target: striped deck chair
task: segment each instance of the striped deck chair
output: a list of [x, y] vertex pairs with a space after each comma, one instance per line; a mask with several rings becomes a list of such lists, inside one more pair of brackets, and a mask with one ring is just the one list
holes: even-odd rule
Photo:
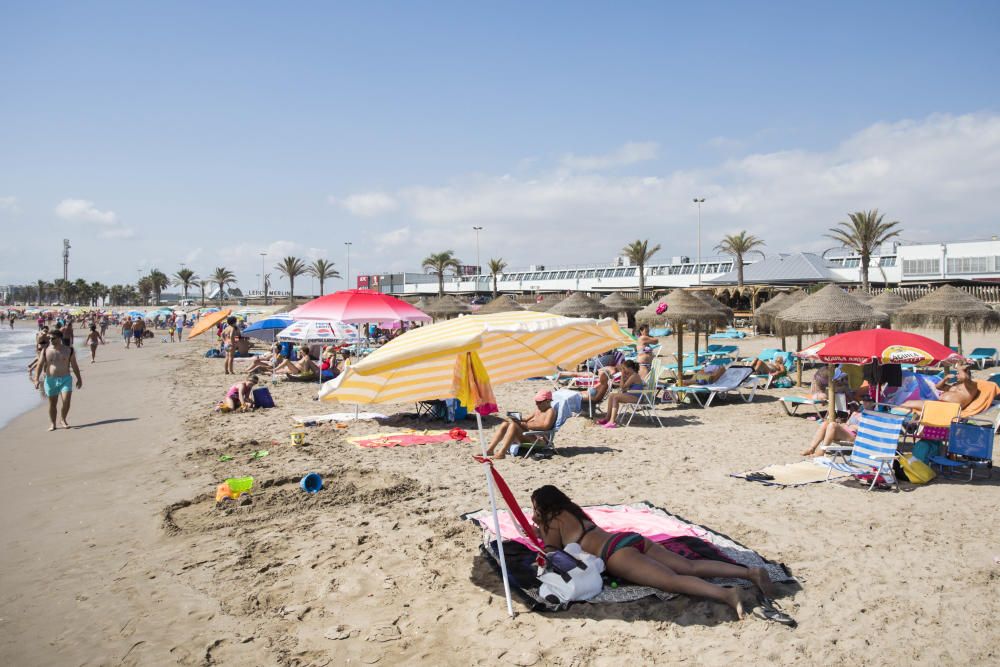
[[858, 477], [862, 475], [872, 475], [872, 482], [868, 489], [872, 490], [880, 478], [898, 488], [898, 484], [893, 472], [892, 462], [895, 458], [905, 416], [866, 410], [863, 411], [856, 438], [852, 446], [831, 445], [825, 449], [825, 453], [832, 455], [834, 460], [825, 463], [830, 467], [827, 480], [834, 469]]

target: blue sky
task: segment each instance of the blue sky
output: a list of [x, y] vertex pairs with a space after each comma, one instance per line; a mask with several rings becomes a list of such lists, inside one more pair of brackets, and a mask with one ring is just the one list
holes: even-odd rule
[[663, 256], [694, 253], [692, 196], [706, 196], [703, 244], [711, 248], [722, 234], [745, 229], [764, 238], [771, 250], [822, 249], [824, 231], [849, 211], [877, 206], [902, 223], [908, 240], [989, 236], [997, 229], [995, 207], [1000, 191], [1000, 3], [877, 3], [580, 3], [300, 3], [294, 7], [233, 3], [24, 3], [0, 7], [0, 198], [0, 284], [57, 277], [61, 237], [73, 240], [72, 274], [109, 283], [134, 280], [138, 269], [176, 270], [182, 262], [202, 273], [222, 264], [236, 270], [244, 288], [256, 286], [260, 249], [269, 251], [268, 271], [281, 254], [331, 258], [344, 271], [344, 241], [352, 241], [352, 273], [417, 267], [424, 254], [450, 248], [470, 263], [476, 258], [472, 225], [482, 225], [482, 258], [502, 256], [513, 266], [608, 261], [631, 239], [648, 238], [664, 245]]

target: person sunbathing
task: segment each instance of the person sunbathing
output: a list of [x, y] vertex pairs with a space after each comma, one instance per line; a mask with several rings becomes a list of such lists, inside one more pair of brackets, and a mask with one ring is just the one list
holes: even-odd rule
[[252, 375], [246, 380], [238, 382], [231, 386], [227, 393], [223, 404], [231, 411], [252, 409], [254, 406], [253, 387], [259, 383], [259, 379], [257, 375]]
[[715, 383], [725, 372], [727, 367], [723, 364], [719, 363], [709, 363], [703, 367], [700, 371], [696, 372], [693, 378], [696, 385], [709, 385]]
[[[978, 385], [972, 378], [970, 371], [970, 364], [961, 362], [955, 365], [956, 375], [955, 382], [949, 382], [947, 371], [943, 379], [935, 385], [934, 389], [940, 393], [935, 400], [940, 401], [959, 404], [964, 411], [978, 396], [980, 392]], [[903, 402], [900, 407], [918, 411], [922, 409], [925, 401], [917, 399]]]
[[621, 388], [619, 392], [613, 393], [608, 397], [608, 418], [595, 422], [606, 428], [617, 428], [616, 422], [621, 404], [627, 403], [637, 403], [641, 392], [645, 387], [645, 380], [640, 376], [638, 364], [630, 359], [622, 363]]
[[649, 586], [663, 591], [711, 599], [729, 605], [741, 620], [747, 610], [741, 589], [722, 587], [703, 580], [709, 577], [737, 578], [749, 580], [758, 588], [768, 604], [775, 593], [773, 584], [764, 567], [750, 567], [712, 560], [689, 560], [634, 532], [608, 532], [597, 526], [583, 510], [554, 485], [544, 485], [530, 495], [534, 512], [532, 520], [544, 542], [546, 551], [562, 549], [569, 543], [578, 543], [583, 551], [601, 557], [608, 573], [637, 585]]
[[[823, 366], [814, 373], [810, 388], [810, 398], [818, 400], [828, 400], [829, 376], [829, 366]], [[835, 393], [845, 393], [848, 389], [848, 376], [837, 368], [834, 373], [834, 389]]]
[[609, 392], [613, 378], [613, 367], [604, 369], [598, 372], [596, 385], [588, 388], [584, 387], [571, 387], [574, 389], [583, 391], [584, 393], [581, 397], [582, 410], [586, 410], [590, 411], [601, 404]]
[[755, 360], [752, 367], [755, 374], [760, 375], [768, 375], [771, 380], [787, 374], [788, 370], [785, 364], [785, 356], [778, 356], [769, 361], [759, 359]]
[[487, 451], [487, 456], [492, 456], [497, 460], [505, 458], [507, 451], [514, 442], [527, 444], [534, 441], [533, 437], [524, 438], [524, 433], [531, 431], [548, 431], [554, 427], [557, 416], [552, 406], [552, 391], [541, 391], [534, 396], [536, 410], [525, 419], [516, 414], [507, 416], [494, 435]]
[[812, 456], [836, 441], [854, 443], [862, 415], [862, 409], [874, 409], [874, 401], [866, 397], [858, 407], [850, 413], [845, 423], [841, 423], [837, 421], [825, 421], [820, 424], [808, 448], [801, 452], [801, 456]]

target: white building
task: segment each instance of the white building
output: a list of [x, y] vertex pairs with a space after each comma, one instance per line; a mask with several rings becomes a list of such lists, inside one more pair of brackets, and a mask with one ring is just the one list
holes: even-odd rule
[[[1000, 240], [916, 244], [888, 243], [872, 256], [869, 271], [869, 281], [877, 287], [954, 282], [1000, 283]], [[638, 286], [638, 268], [619, 258], [610, 264], [548, 267], [538, 265], [520, 269], [509, 269], [497, 278], [498, 291], [504, 293], [535, 293], [575, 291], [604, 292], [636, 290]], [[819, 255], [810, 253], [779, 253], [762, 258], [757, 252], [745, 258], [745, 283], [802, 284], [829, 282], [860, 284], [860, 257], [842, 248]], [[652, 262], [644, 268], [646, 289], [664, 289], [705, 285], [722, 286], [736, 283], [733, 259], [727, 255], [703, 258], [700, 267], [688, 257], [676, 256], [665, 262]], [[438, 292], [437, 276], [420, 273], [396, 273], [359, 276], [359, 286], [399, 295], [432, 295]], [[487, 275], [472, 276], [445, 276], [444, 292], [455, 294], [485, 294], [493, 292], [493, 278]], [[753, 268], [755, 264], [767, 271], [760, 275]]]

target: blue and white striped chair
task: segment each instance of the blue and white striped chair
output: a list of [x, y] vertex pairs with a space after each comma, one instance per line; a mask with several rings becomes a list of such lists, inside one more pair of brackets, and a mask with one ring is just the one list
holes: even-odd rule
[[897, 454], [897, 450], [905, 416], [901, 415], [864, 410], [853, 446], [833, 445], [826, 447], [823, 451], [833, 456], [833, 460], [826, 463], [830, 468], [827, 478], [836, 470], [856, 476], [873, 474], [869, 491], [873, 489], [881, 476], [883, 480], [898, 488], [898, 484], [893, 472], [893, 461]]

